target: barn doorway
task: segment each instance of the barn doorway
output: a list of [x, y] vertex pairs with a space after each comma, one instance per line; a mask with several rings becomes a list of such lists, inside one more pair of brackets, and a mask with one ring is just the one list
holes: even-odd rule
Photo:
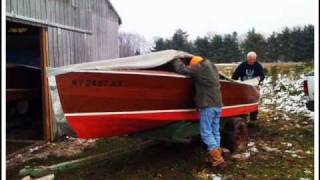
[[33, 26], [20, 23], [11, 22], [7, 21], [6, 36], [6, 126], [7, 146], [10, 141], [16, 142], [25, 140], [27, 141], [47, 139], [48, 133], [48, 124], [46, 111], [47, 107], [46, 91], [45, 85], [46, 87], [45, 68], [47, 63], [43, 62], [46, 58], [46, 47], [44, 42], [46, 33], [45, 29], [41, 27]]

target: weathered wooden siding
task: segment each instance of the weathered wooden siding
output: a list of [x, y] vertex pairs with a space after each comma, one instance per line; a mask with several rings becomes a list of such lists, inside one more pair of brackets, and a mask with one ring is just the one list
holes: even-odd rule
[[48, 27], [49, 66], [56, 67], [71, 64], [119, 57], [118, 37], [118, 33], [120, 18], [114, 10], [108, 0], [6, 0], [6, 7], [7, 19], [21, 22], [31, 24]]
[[[86, 31], [91, 31], [91, 0], [6, 0], [6, 10], [7, 16], [15, 16], [19, 18], [29, 18], [30, 20], [47, 22], [52, 26], [57, 26], [61, 25], [66, 27], [65, 28], [69, 27], [70, 29], [75, 28], [79, 30]], [[108, 4], [106, 0], [102, 0], [107, 4]]]

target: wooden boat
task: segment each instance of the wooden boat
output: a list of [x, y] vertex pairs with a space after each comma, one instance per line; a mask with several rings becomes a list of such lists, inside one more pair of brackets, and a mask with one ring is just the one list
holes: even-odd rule
[[[93, 138], [108, 137], [134, 133], [166, 125], [180, 121], [199, 121], [199, 114], [195, 107], [193, 100], [194, 92], [191, 78], [172, 72], [154, 69], [148, 70], [124, 70], [120, 71], [114, 70], [103, 71], [95, 70], [88, 70], [84, 72], [68, 72], [56, 76], [56, 85], [58, 90], [62, 108], [65, 116], [69, 124], [78, 137], [83, 138]], [[230, 80], [221, 75], [221, 89], [224, 106], [223, 105], [222, 117], [228, 117], [251, 113], [258, 110], [259, 92], [258, 87]]]

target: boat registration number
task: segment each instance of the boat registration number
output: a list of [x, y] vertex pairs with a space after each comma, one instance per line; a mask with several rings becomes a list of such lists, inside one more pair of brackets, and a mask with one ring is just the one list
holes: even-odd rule
[[71, 83], [72, 86], [81, 87], [119, 87], [123, 86], [123, 82], [122, 81], [114, 80], [110, 81], [112, 80], [72, 80]]

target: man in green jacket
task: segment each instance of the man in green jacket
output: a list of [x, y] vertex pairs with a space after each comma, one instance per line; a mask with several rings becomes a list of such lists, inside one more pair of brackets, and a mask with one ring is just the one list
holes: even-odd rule
[[182, 61], [178, 59], [173, 62], [174, 67], [177, 72], [182, 74], [191, 76], [192, 79], [195, 85], [196, 93], [194, 98], [196, 105], [200, 112], [200, 132], [202, 141], [207, 145], [207, 148], [212, 160], [212, 166], [222, 168], [225, 166], [225, 163], [221, 153], [220, 142], [220, 118], [222, 103], [222, 99], [220, 89], [219, 74], [217, 69], [215, 65], [208, 60], [204, 60], [203, 58], [198, 56], [193, 56], [188, 67]]

